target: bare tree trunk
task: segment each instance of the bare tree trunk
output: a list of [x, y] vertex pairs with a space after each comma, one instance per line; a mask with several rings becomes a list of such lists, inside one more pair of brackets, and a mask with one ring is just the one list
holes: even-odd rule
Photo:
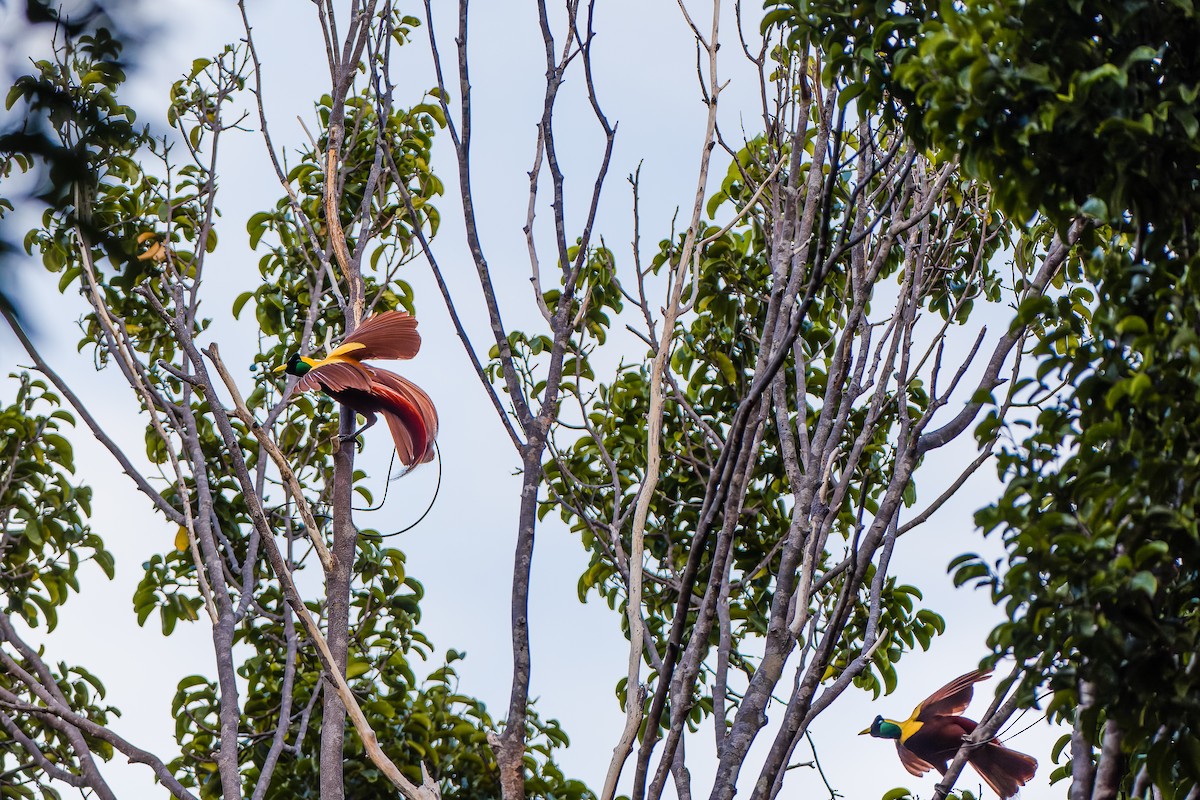
[[1094, 704], [1094, 690], [1089, 682], [1080, 681], [1078, 686], [1079, 694], [1079, 705], [1076, 711], [1071, 737], [1072, 771], [1072, 781], [1069, 792], [1069, 800], [1090, 800], [1095, 776], [1092, 747], [1083, 728], [1085, 717]]
[[1113, 719], [1105, 722], [1100, 758], [1098, 762], [1090, 800], [1116, 800], [1123, 774], [1121, 746], [1123, 737], [1121, 729]]
[[[1079, 703], [1071, 736], [1072, 778], [1069, 794], [1069, 800], [1116, 800], [1125, 771], [1121, 749], [1123, 737], [1121, 729], [1114, 720], [1107, 720], [1103, 727], [1098, 760], [1093, 761], [1094, 748], [1085, 729], [1086, 719], [1095, 708], [1094, 688], [1090, 682], [1079, 681]], [[1135, 786], [1131, 797], [1139, 796], [1145, 789]], [[1135, 783], [1141, 783], [1142, 774]]]
[[[357, 542], [357, 530], [352, 519], [352, 482], [355, 444], [352, 439], [340, 443], [334, 455], [333, 520], [333, 565], [326, 578], [326, 619], [328, 644], [336, 666], [342, 675], [346, 675], [349, 641], [349, 599]], [[346, 710], [336, 691], [325, 691], [323, 696], [320, 759], [320, 784], [322, 800], [344, 800], [343, 762]], [[356, 418], [354, 411], [341, 405], [339, 434], [347, 436], [354, 432]]]
[[489, 737], [496, 754], [499, 767], [502, 792], [505, 800], [519, 800], [525, 796], [524, 771], [525, 735], [531, 666], [531, 655], [529, 637], [529, 587], [537, 517], [537, 498], [541, 475], [541, 462], [544, 440], [531, 437], [523, 455], [522, 487], [518, 523], [518, 536], [515, 548], [510, 612], [513, 653], [513, 672], [508, 713], [503, 733]]
[[[472, 101], [468, 50], [468, 0], [459, 0], [457, 48], [459, 115], [456, 123], [447, 100], [455, 92], [447, 91], [430, 0], [425, 0], [427, 33], [439, 85], [439, 98], [458, 159], [458, 178], [467, 239], [487, 311], [500, 371], [519, 429], [514, 428], [495, 389], [480, 366], [432, 252], [423, 238], [421, 243], [463, 343], [522, 460], [522, 483], [511, 591], [511, 625], [513, 669], [510, 699], [503, 732], [487, 735], [499, 764], [503, 800], [524, 800], [524, 758], [531, 661], [529, 638], [529, 587], [543, 460], [552, 426], [557, 422], [564, 363], [574, 334], [581, 328], [589, 297], [577, 300], [578, 287], [592, 248], [592, 228], [611, 156], [615, 132], [601, 112], [591, 79], [591, 6], [584, 26], [577, 0], [566, 2], [566, 32], [560, 43], [555, 40], [550, 12], [544, 0], [537, 2], [537, 15], [546, 57], [546, 83], [542, 115], [537, 128], [537, 146], [530, 178], [528, 218], [524, 232], [530, 245], [532, 287], [552, 341], [543, 382], [531, 384], [523, 382], [502, 316], [476, 219], [475, 199], [471, 184]], [[604, 153], [593, 184], [590, 202], [581, 227], [569, 229], [565, 219], [564, 175], [555, 142], [553, 116], [564, 73], [577, 55], [581, 55], [591, 107], [605, 136]], [[537, 194], [544, 159], [553, 193], [554, 259], [561, 269], [557, 307], [552, 313], [543, 294], [534, 230]], [[573, 244], [578, 248], [574, 257], [569, 253]]]
[[[341, 53], [328, 52], [332, 88], [325, 168], [324, 208], [329, 232], [329, 247], [346, 283], [348, 303], [344, 309], [346, 334], [351, 334], [361, 321], [365, 308], [365, 294], [361, 268], [361, 247], [352, 254], [348, 251], [345, 233], [340, 220], [341, 195], [339, 181], [345, 135], [345, 103], [370, 32], [376, 5], [375, 0], [353, 4]], [[333, 564], [326, 576], [326, 613], [327, 637], [335, 668], [345, 677], [349, 642], [349, 599], [358, 534], [352, 519], [354, 442], [348, 439], [356, 428], [356, 414], [344, 405], [340, 409], [339, 436], [343, 438], [334, 456], [333, 517]], [[320, 759], [321, 800], [344, 800], [343, 759], [346, 708], [336, 692], [326, 691], [323, 700]], [[323, 7], [317, 5], [328, 28], [327, 41], [337, 43], [332, 7], [326, 18]]]

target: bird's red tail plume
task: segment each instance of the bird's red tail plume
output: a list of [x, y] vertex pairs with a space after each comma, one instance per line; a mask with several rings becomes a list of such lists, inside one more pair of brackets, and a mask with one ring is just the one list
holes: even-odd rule
[[377, 368], [372, 368], [373, 393], [381, 401], [380, 410], [388, 424], [401, 462], [408, 467], [431, 461], [434, 455], [434, 444], [438, 431], [438, 419], [436, 409], [427, 394], [413, 383], [393, 373]]
[[1015, 796], [1021, 787], [1034, 777], [1038, 762], [1032, 757], [1005, 747], [998, 742], [992, 742], [973, 751], [969, 760], [971, 764], [989, 786], [1000, 798], [1005, 799]]

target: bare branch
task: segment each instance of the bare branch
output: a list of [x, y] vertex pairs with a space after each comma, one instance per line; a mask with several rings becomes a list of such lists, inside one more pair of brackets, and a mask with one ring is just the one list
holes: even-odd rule
[[332, 568], [333, 559], [326, 545], [298, 478], [276, 443], [257, 421], [246, 405], [236, 383], [221, 359], [216, 343], [204, 350], [230, 394], [233, 405], [233, 413], [245, 425], [277, 467], [290, 496], [296, 505], [306, 532], [326, 573]]
[[[131, 763], [138, 763], [150, 766], [158, 780], [176, 797], [185, 800], [197, 800], [178, 781], [162, 761], [152, 754], [133, 745], [107, 728], [77, 713], [70, 707], [52, 679], [33, 677], [1, 649], [0, 660], [8, 672], [27, 686], [41, 705], [25, 704], [10, 692], [0, 689], [0, 698], [8, 707], [21, 712], [59, 720], [69, 726], [61, 729], [71, 739], [77, 756], [87, 771], [96, 769], [94, 764], [89, 768], [91, 755], [79, 731], [106, 742], [127, 757]], [[48, 671], [38, 654], [18, 637], [7, 613], [0, 612], [0, 638], [14, 644], [41, 675], [48, 676]], [[88, 779], [88, 785], [107, 799], [116, 800], [97, 771], [95, 777]]]

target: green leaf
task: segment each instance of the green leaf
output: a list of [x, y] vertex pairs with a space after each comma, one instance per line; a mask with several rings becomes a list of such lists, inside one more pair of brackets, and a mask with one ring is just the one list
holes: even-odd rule
[[1200, 781], [1200, 740], [1194, 735], [1183, 734], [1180, 738], [1180, 750], [1183, 757], [1182, 761], [1192, 776], [1193, 780]]
[[253, 291], [243, 291], [234, 302], [233, 300], [233, 318], [238, 319], [241, 313], [241, 309], [245, 307], [247, 302], [249, 302], [254, 295]]
[[21, 83], [17, 83], [11, 87], [6, 97], [5, 106], [6, 110], [11, 110], [16, 101], [25, 93], [25, 89]]
[[200, 685], [207, 685], [209, 682], [207, 678], [199, 675], [189, 675], [191, 676], [186, 676], [180, 680], [177, 686], [177, 691], [182, 691]]
[[64, 292], [82, 273], [82, 267], [73, 266], [66, 269], [59, 281], [58, 288], [60, 292]]
[[1082, 213], [1095, 219], [1106, 221], [1110, 218], [1107, 205], [1102, 199], [1095, 197], [1089, 197], [1081, 207]]
[[1154, 575], [1147, 571], [1140, 571], [1133, 576], [1129, 582], [1130, 588], [1141, 591], [1153, 598], [1157, 592], [1158, 582]]
[[95, 554], [94, 559], [108, 578], [111, 580], [115, 577], [115, 561], [113, 556], [108, 550], [98, 550]]
[[1132, 399], [1136, 401], [1140, 399], [1151, 387], [1152, 383], [1149, 375], [1144, 372], [1139, 372], [1132, 380], [1130, 384], [1129, 393]]
[[1136, 336], [1146, 334], [1148, 330], [1147, 324], [1142, 317], [1134, 315], [1130, 315], [1121, 319], [1117, 324], [1116, 329], [1119, 334]]
[[737, 384], [737, 375], [733, 364], [730, 358], [725, 354], [719, 351], [715, 351], [712, 355], [714, 361], [718, 367], [727, 385], [733, 386]]
[[850, 84], [839, 93], [838, 98], [839, 109], [844, 109], [850, 101], [862, 94], [866, 87], [865, 82], [855, 82]]
[[204, 58], [198, 58], [193, 60], [191, 70], [189, 74], [189, 78], [195, 78], [212, 63], [210, 59]]

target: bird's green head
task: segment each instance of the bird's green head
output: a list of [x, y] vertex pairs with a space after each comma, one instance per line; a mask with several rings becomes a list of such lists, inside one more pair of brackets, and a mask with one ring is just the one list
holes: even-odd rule
[[312, 368], [313, 364], [312, 360], [304, 357], [297, 353], [293, 353], [290, 357], [286, 364], [276, 368], [274, 372], [285, 372], [292, 375], [299, 376], [303, 376]]
[[885, 719], [881, 716], [877, 716], [874, 721], [871, 727], [860, 732], [860, 736], [870, 734], [872, 737], [899, 740], [901, 736], [901, 729], [899, 725], [891, 721]]

